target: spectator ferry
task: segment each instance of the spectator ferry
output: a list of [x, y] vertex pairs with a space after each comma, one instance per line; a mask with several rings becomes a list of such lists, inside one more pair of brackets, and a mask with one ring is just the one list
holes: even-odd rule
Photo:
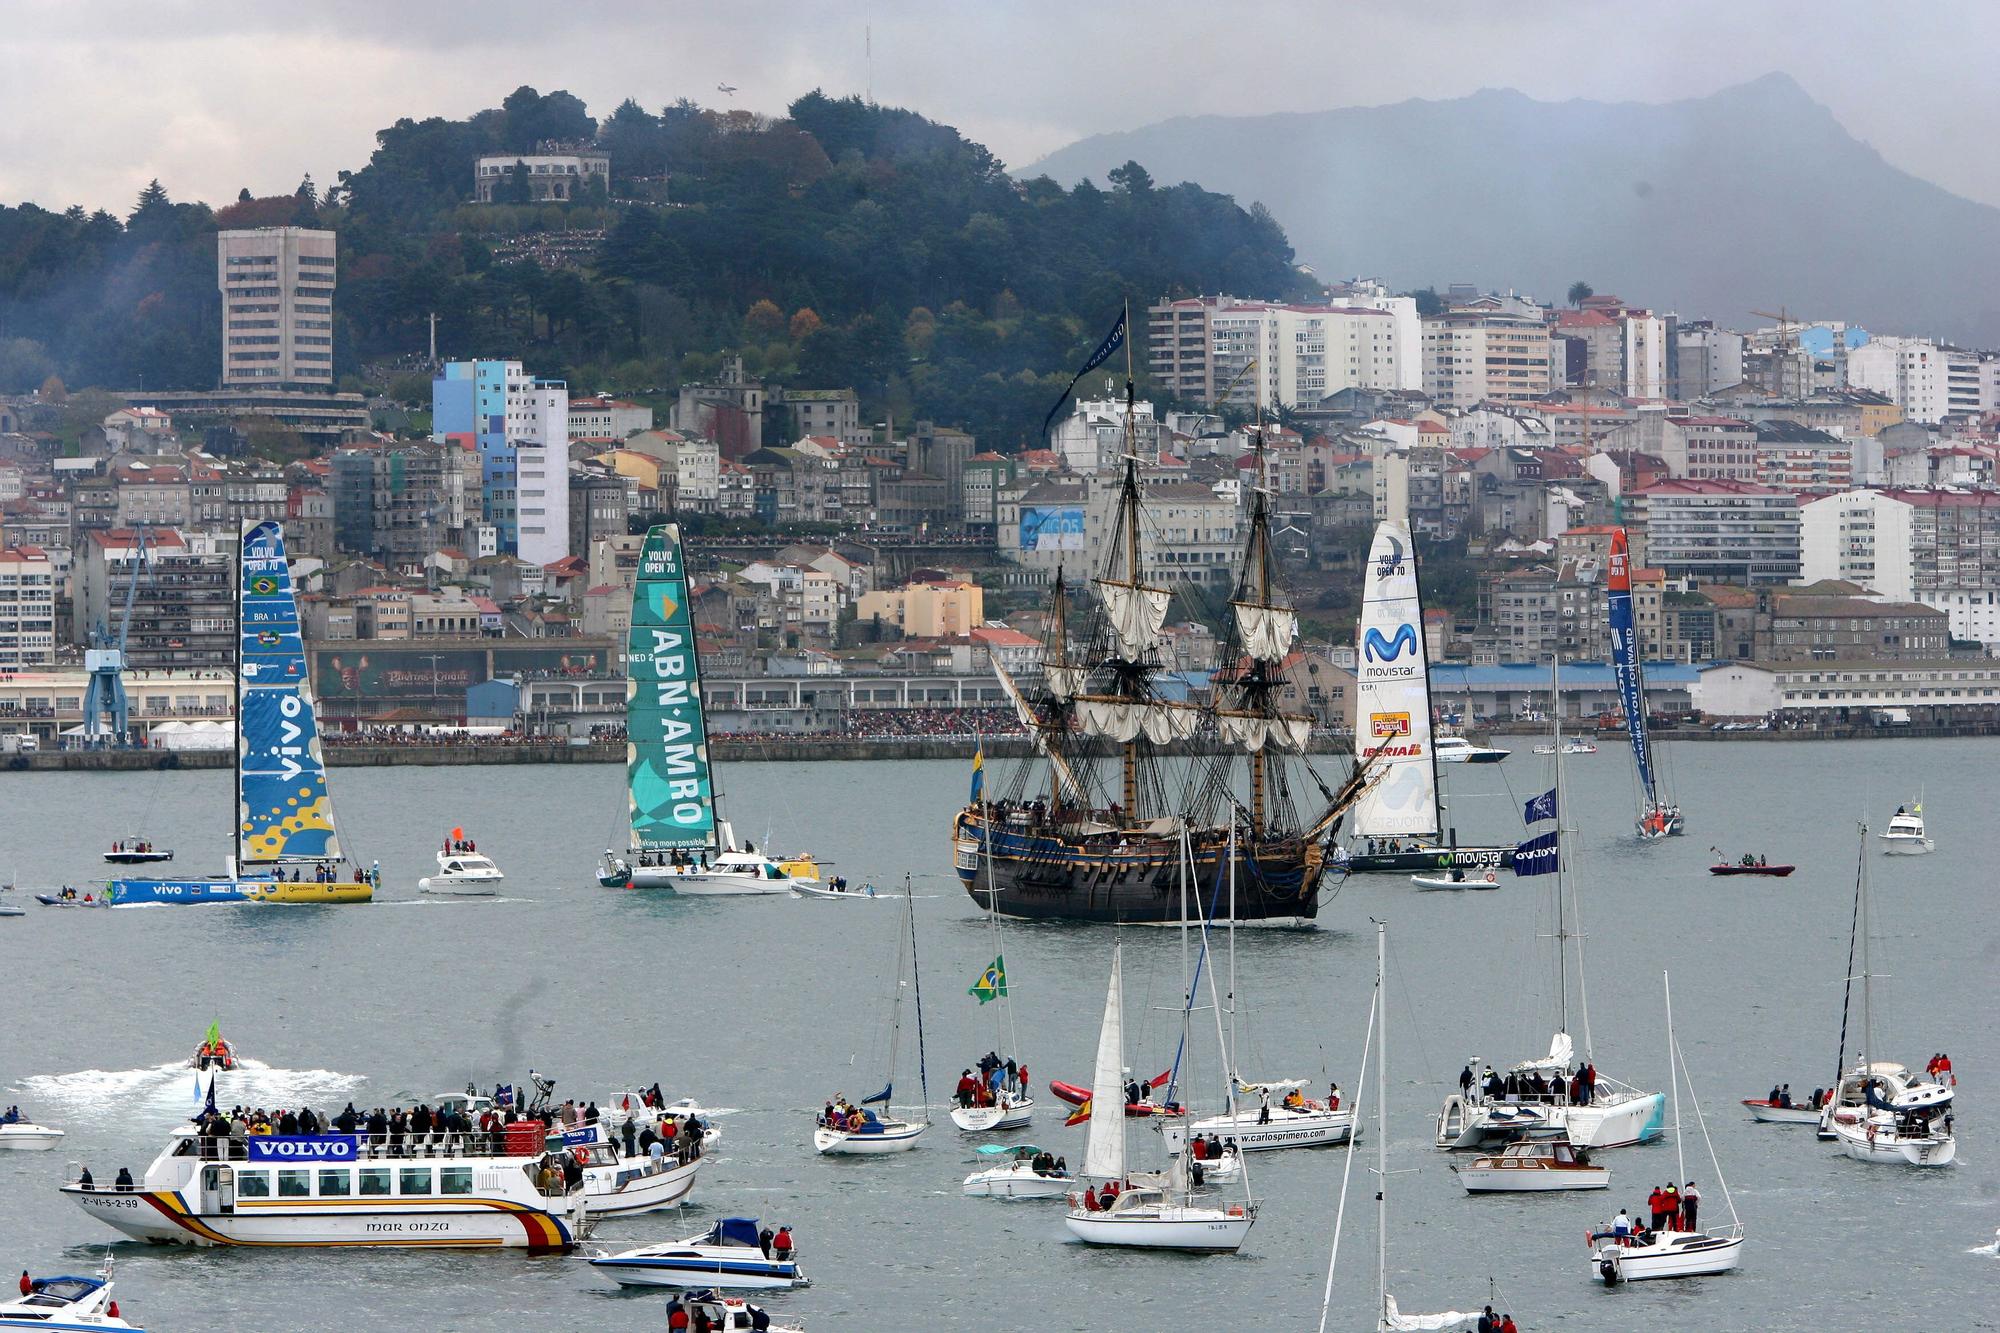
[[126, 1189], [73, 1180], [60, 1191], [90, 1215], [135, 1240], [203, 1246], [320, 1247], [515, 1248], [544, 1252], [569, 1250], [587, 1233], [585, 1185], [566, 1182], [544, 1147], [542, 1124], [526, 1120], [495, 1135], [454, 1135], [447, 1141], [390, 1143], [362, 1134], [251, 1137], [248, 1142], [201, 1136], [192, 1124], [177, 1130], [139, 1182]]

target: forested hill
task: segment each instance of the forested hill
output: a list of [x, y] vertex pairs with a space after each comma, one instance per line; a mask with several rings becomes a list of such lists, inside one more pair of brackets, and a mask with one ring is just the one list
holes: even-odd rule
[[[870, 410], [964, 425], [1002, 449], [1022, 444], [1124, 299], [1140, 307], [1164, 293], [1226, 290], [1279, 296], [1303, 290], [1284, 232], [1264, 211], [1186, 183], [1163, 189], [1130, 163], [1099, 184], [1012, 180], [989, 150], [913, 112], [808, 93], [780, 119], [677, 102], [655, 115], [629, 99], [599, 123], [576, 97], [524, 88], [468, 120], [403, 120], [380, 132], [371, 161], [324, 189], [212, 207], [175, 202], [156, 182], [126, 219], [24, 205], [0, 208], [0, 391], [22, 392], [55, 373], [69, 386], [210, 387], [220, 362], [212, 233], [219, 227], [302, 222], [342, 233], [336, 358], [341, 375], [424, 351], [427, 315], [437, 312], [441, 355], [517, 356], [582, 391], [634, 393], [710, 372], [728, 351], [772, 383], [859, 388]], [[543, 141], [595, 142], [612, 154], [613, 196], [549, 205], [467, 203], [477, 154], [527, 152]], [[552, 270], [514, 255], [559, 240], [581, 244], [582, 265]]]

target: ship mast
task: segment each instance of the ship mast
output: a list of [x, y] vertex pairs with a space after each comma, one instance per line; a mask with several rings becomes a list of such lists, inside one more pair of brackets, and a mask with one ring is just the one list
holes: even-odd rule
[[[1125, 339], [1126, 374], [1125, 378], [1124, 457], [1126, 468], [1121, 499], [1122, 521], [1125, 531], [1125, 572], [1136, 599], [1141, 582], [1136, 436], [1136, 390], [1133, 368], [1132, 338]], [[1127, 817], [1136, 820], [1138, 808], [1138, 746], [1135, 738], [1122, 744], [1122, 796]], [[1128, 301], [1125, 308], [1129, 329], [1129, 305]]]

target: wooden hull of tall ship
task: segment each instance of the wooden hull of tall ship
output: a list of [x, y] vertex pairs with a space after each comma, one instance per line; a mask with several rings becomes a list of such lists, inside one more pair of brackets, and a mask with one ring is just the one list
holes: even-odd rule
[[[1177, 924], [1184, 918], [1176, 836], [1132, 829], [1077, 835], [1051, 828], [998, 828], [990, 867], [983, 847], [983, 816], [976, 806], [960, 811], [953, 825], [954, 865], [972, 900], [1001, 913], [1015, 918], [1125, 924]], [[1280, 925], [1305, 925], [1317, 915], [1319, 883], [1324, 869], [1322, 848], [1295, 838], [1238, 847], [1233, 895], [1236, 921]], [[1215, 888], [1228, 850], [1225, 830], [1199, 830], [1193, 837], [1193, 875], [1186, 896], [1187, 919], [1229, 919], [1230, 894]]]

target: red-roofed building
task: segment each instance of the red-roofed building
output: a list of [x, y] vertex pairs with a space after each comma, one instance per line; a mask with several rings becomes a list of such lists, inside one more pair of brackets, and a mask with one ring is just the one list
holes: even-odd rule
[[0, 673], [51, 665], [55, 659], [55, 567], [47, 552], [35, 545], [0, 546]]

